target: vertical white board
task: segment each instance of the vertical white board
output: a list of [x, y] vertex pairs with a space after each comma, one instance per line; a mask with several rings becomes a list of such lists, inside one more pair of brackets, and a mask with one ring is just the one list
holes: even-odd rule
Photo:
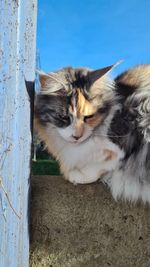
[[[28, 198], [29, 188], [30, 168], [31, 146], [30, 108], [30, 101], [26, 86], [25, 81], [34, 82], [36, 46], [36, 25], [37, 5], [36, 0], [0, 0], [0, 176], [1, 180], [0, 189], [0, 267], [28, 267], [29, 249], [28, 216]], [[15, 212], [21, 217], [18, 218]]]

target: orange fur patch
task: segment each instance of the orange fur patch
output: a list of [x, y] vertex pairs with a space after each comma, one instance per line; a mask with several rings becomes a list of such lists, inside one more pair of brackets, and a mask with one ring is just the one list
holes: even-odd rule
[[78, 118], [82, 116], [88, 116], [96, 112], [96, 108], [92, 105], [92, 103], [85, 99], [84, 95], [83, 95], [79, 89], [77, 89], [78, 96], [77, 109], [77, 116]]
[[[80, 90], [81, 89], [77, 89], [77, 104], [74, 98], [73, 97], [72, 102], [70, 106], [69, 107], [69, 111], [73, 116], [75, 120], [74, 127], [75, 135], [78, 136], [82, 136], [84, 133], [85, 124], [87, 124], [91, 127], [93, 128], [100, 124], [103, 119], [103, 116], [99, 116], [101, 115], [97, 113], [97, 109], [92, 102], [88, 101], [84, 96]], [[92, 114], [93, 116], [88, 118], [88, 116], [91, 116]], [[87, 115], [87, 119], [86, 117]]]
[[75, 136], [81, 137], [82, 135], [83, 137], [84, 131], [84, 122], [80, 120], [77, 120], [75, 126], [75, 130], [74, 128], [75, 132]]
[[86, 120], [86, 124], [87, 123], [92, 127], [96, 127], [102, 120], [102, 116], [98, 115], [100, 114], [95, 114], [95, 116]]
[[116, 153], [111, 151], [112, 150], [105, 149], [104, 152], [105, 157], [106, 155], [105, 161], [112, 160], [117, 157], [117, 154]]
[[88, 116], [95, 114], [94, 116], [86, 120], [86, 124], [87, 122], [91, 127], [95, 127], [97, 125], [101, 122], [102, 118], [99, 114], [96, 114], [97, 109], [96, 108], [91, 102], [86, 99], [79, 89], [77, 90], [78, 94], [77, 111], [77, 116], [78, 118]]

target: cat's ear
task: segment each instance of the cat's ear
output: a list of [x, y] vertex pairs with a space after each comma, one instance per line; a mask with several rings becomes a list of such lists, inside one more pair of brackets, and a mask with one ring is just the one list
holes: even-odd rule
[[103, 76], [109, 72], [110, 72], [113, 67], [113, 65], [109, 66], [104, 68], [89, 72], [88, 75], [89, 80], [91, 85], [99, 79], [103, 77]]
[[37, 72], [39, 75], [40, 89], [41, 93], [51, 94], [51, 93], [53, 94], [60, 90], [60, 89], [65, 88], [65, 84], [62, 78], [59, 74], [53, 72], [47, 73], [45, 73], [41, 71], [37, 71]]
[[104, 68], [89, 72], [88, 74], [88, 78], [91, 85], [92, 85], [104, 76], [106, 75], [113, 69], [123, 61], [120, 61], [112, 65], [105, 67]]
[[46, 91], [44, 90], [48, 89], [49, 86], [48, 86], [50, 82], [50, 77], [45, 73], [41, 71], [37, 70], [36, 72], [37, 72], [39, 76], [40, 88], [41, 92], [42, 90]]

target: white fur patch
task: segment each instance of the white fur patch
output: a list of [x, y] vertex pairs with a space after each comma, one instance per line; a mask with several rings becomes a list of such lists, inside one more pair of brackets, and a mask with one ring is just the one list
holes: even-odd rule
[[[90, 138], [81, 143], [71, 143], [66, 141], [62, 138], [57, 130], [57, 128], [49, 126], [46, 133], [41, 131], [41, 139], [45, 141], [50, 152], [59, 160], [62, 173], [64, 174], [65, 178], [74, 183], [90, 183], [95, 181], [100, 178], [101, 174], [105, 172], [114, 170], [117, 167], [119, 159], [123, 158], [124, 154], [119, 148], [118, 146], [114, 144], [104, 137], [99, 138], [98, 136], [94, 137], [91, 136]], [[105, 151], [107, 149], [114, 152], [117, 156], [110, 160], [106, 160], [106, 155]]]
[[84, 133], [82, 137], [77, 140], [76, 140], [72, 137], [76, 135], [75, 132], [75, 127], [73, 122], [72, 124], [65, 128], [59, 128], [57, 129], [61, 137], [63, 137], [63, 139], [64, 139], [68, 142], [77, 143], [75, 144], [80, 143], [81, 143], [85, 140], [90, 136], [92, 132], [92, 128], [90, 126], [86, 125], [84, 127]]
[[149, 202], [150, 204], [150, 185], [149, 183], [145, 183], [141, 184], [134, 176], [127, 175], [126, 172], [120, 171], [115, 171], [112, 176], [110, 180], [109, 179], [109, 184], [108, 184], [111, 190], [113, 196], [116, 200], [120, 198], [133, 202], [135, 202], [139, 200], [141, 200], [146, 203], [147, 202]]

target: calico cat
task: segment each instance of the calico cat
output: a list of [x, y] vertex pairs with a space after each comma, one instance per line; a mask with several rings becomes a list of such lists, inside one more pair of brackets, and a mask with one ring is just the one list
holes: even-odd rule
[[108, 184], [115, 199], [121, 198], [129, 200], [134, 202], [140, 199], [146, 202], [150, 202], [150, 65], [141, 65], [129, 70], [118, 77], [114, 81], [107, 77], [114, 65], [93, 71], [87, 68], [74, 68], [70, 67], [61, 69], [54, 73], [40, 73], [40, 90], [36, 98], [35, 107], [35, 128], [37, 129], [40, 139], [44, 141], [49, 151], [56, 157], [60, 164], [60, 168], [66, 179], [75, 184], [82, 184], [96, 182], [100, 177], [103, 182]]

